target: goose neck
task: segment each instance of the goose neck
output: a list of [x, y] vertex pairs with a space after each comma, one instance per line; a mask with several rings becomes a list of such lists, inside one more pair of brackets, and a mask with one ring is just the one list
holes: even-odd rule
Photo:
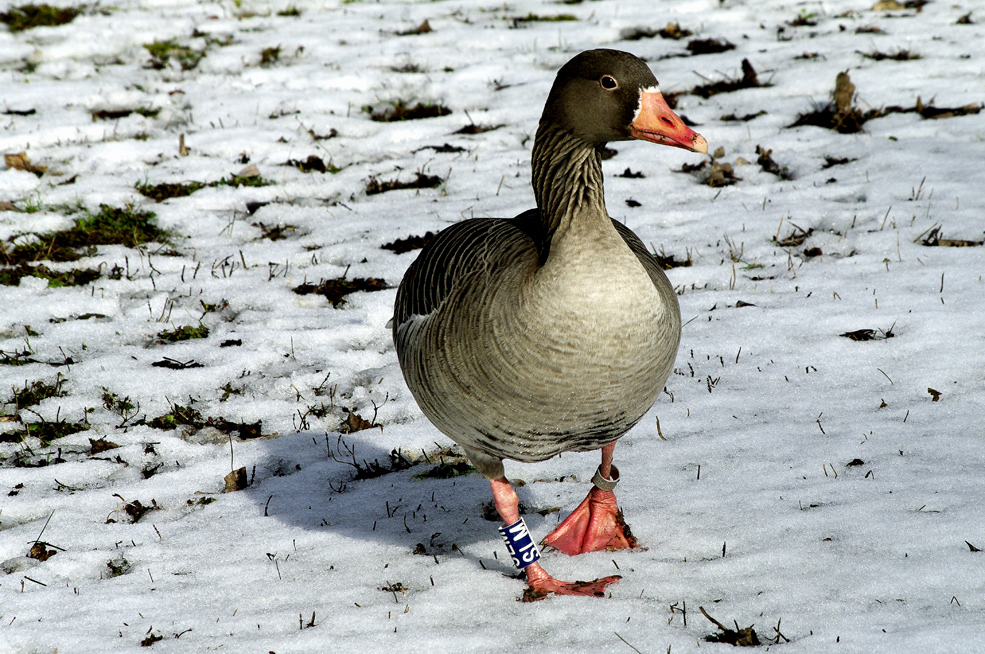
[[547, 240], [553, 240], [555, 233], [566, 233], [575, 221], [594, 220], [609, 222], [605, 208], [601, 159], [601, 147], [583, 140], [569, 132], [543, 122], [538, 129], [532, 155], [532, 182], [538, 207], [544, 224]]

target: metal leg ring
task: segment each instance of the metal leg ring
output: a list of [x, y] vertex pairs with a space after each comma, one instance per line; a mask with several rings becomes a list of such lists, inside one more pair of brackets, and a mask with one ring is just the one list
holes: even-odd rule
[[592, 479], [592, 483], [601, 490], [606, 491], [612, 491], [616, 486], [619, 480], [619, 473], [618, 468], [614, 465], [610, 465], [611, 475], [611, 479], [607, 479], [602, 476], [600, 466], [596, 471]]

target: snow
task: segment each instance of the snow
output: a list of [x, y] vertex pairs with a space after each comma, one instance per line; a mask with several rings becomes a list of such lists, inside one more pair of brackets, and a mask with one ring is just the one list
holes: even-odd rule
[[[948, 239], [983, 240], [985, 113], [929, 120], [907, 112], [870, 120], [860, 135], [787, 125], [830, 98], [837, 72], [849, 71], [862, 109], [930, 103], [955, 108], [982, 102], [984, 14], [957, 25], [975, 3], [930, 2], [919, 10], [873, 11], [867, 0], [816, 2], [679, 0], [581, 2], [218, 2], [132, 1], [86, 9], [71, 25], [0, 34], [0, 152], [26, 154], [48, 174], [0, 169], [0, 201], [41, 211], [0, 211], [2, 241], [71, 226], [74, 207], [135, 206], [155, 212], [177, 254], [112, 245], [54, 270], [121, 266], [126, 276], [60, 289], [32, 276], [0, 290], [0, 351], [31, 351], [35, 364], [0, 367], [0, 403], [29, 383], [64, 378], [63, 392], [27, 410], [4, 406], [0, 435], [41, 419], [89, 420], [89, 428], [52, 442], [0, 442], [0, 562], [0, 653], [132, 651], [152, 635], [154, 651], [545, 651], [657, 652], [731, 651], [702, 638], [718, 630], [697, 611], [700, 605], [723, 624], [754, 625], [768, 650], [795, 652], [968, 652], [985, 650], [985, 552], [985, 500], [982, 408], [985, 404], [985, 248], [928, 247], [916, 241], [937, 224]], [[395, 290], [354, 293], [340, 309], [291, 288], [321, 279], [379, 277], [395, 288], [415, 254], [395, 254], [379, 246], [474, 216], [512, 216], [530, 207], [529, 153], [536, 122], [557, 68], [582, 49], [627, 49], [649, 60], [666, 94], [740, 73], [747, 57], [767, 86], [711, 96], [681, 95], [676, 108], [733, 164], [740, 182], [714, 189], [677, 170], [700, 156], [643, 143], [613, 143], [618, 155], [604, 164], [609, 211], [653, 247], [695, 264], [670, 270], [687, 324], [668, 392], [616, 448], [620, 504], [643, 549], [574, 557], [545, 552], [544, 568], [564, 580], [622, 574], [606, 599], [556, 598], [524, 605], [494, 523], [480, 519], [489, 486], [476, 474], [444, 480], [416, 478], [449, 442], [424, 419], [402, 381], [387, 325]], [[539, 538], [582, 499], [598, 455], [567, 454], [540, 464], [506, 464]], [[243, 424], [262, 421], [262, 439], [234, 440], [217, 430], [156, 429], [144, 423], [171, 411], [173, 403]], [[137, 183], [215, 182], [243, 169], [248, 159], [272, 185], [254, 188], [218, 186], [157, 204], [134, 190]], [[624, 28], [661, 28], [668, 22], [737, 45], [729, 52], [682, 57], [687, 40], [619, 40]], [[443, 103], [451, 115], [405, 122], [373, 123], [366, 111], [397, 101]], [[171, 39], [205, 54], [196, 68], [151, 70], [145, 44]], [[445, 180], [439, 188], [365, 195], [368, 179], [411, 181], [416, 170]], [[387, 463], [397, 447], [418, 465], [373, 478], [355, 479], [347, 447], [358, 461]], [[212, 331], [207, 339], [155, 345], [159, 331], [200, 322]], [[342, 169], [337, 174], [305, 173], [283, 163], [313, 155]], [[341, 437], [342, 406], [381, 425]], [[140, 407], [127, 423], [103, 405], [103, 389]], [[157, 115], [94, 121], [91, 110], [157, 108]], [[783, 181], [756, 165], [758, 144], [795, 176]], [[247, 468], [249, 488], [222, 494], [230, 465]], [[890, 339], [857, 342], [839, 335], [859, 329], [893, 331]], [[25, 556], [38, 536], [58, 552], [43, 563]], [[873, 61], [859, 53], [902, 49], [920, 59]], [[573, 14], [577, 21], [512, 22], [530, 14]], [[475, 136], [452, 133], [471, 122], [502, 127]], [[264, 239], [261, 225], [292, 225], [282, 240]], [[90, 457], [90, 439], [108, 439], [121, 447]], [[202, 366], [177, 370], [150, 365], [166, 357]], [[133, 523], [125, 509], [134, 499], [152, 509]], [[800, 230], [813, 230], [801, 246], [777, 245]], [[747, 122], [721, 121], [720, 116], [768, 112]], [[277, 47], [278, 61], [262, 67], [261, 51]], [[433, 32], [398, 37], [427, 19]], [[826, 155], [851, 161], [823, 169]], [[788, 25], [812, 14], [815, 26]], [[628, 167], [645, 179], [617, 177]], [[435, 152], [445, 142], [464, 151]]]

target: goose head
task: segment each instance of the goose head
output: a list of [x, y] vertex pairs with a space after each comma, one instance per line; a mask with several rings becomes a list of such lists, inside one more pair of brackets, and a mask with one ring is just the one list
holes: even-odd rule
[[550, 123], [599, 148], [608, 142], [639, 139], [701, 153], [707, 153], [707, 141], [687, 126], [669, 107], [660, 92], [658, 82], [646, 63], [632, 54], [615, 50], [597, 49], [578, 54], [560, 69], [548, 98], [540, 124]]

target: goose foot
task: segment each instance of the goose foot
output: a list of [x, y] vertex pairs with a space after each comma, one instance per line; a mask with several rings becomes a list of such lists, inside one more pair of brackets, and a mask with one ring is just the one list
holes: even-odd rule
[[637, 542], [623, 518], [622, 512], [618, 508], [614, 492], [596, 487], [591, 489], [585, 500], [553, 531], [543, 540], [543, 544], [572, 555], [596, 551], [609, 551], [637, 547]]
[[611, 576], [589, 581], [564, 582], [553, 578], [537, 563], [533, 563], [525, 569], [527, 575], [528, 585], [522, 597], [522, 602], [531, 602], [540, 600], [552, 594], [581, 596], [604, 597], [605, 589], [610, 585], [620, 580], [621, 576]]
[[[550, 576], [535, 559], [523, 568], [527, 578], [528, 586], [523, 595], [522, 601], [529, 602], [540, 600], [552, 594], [603, 597], [607, 586], [618, 581], [621, 577], [611, 576], [591, 581], [564, 582]], [[518, 508], [519, 501], [515, 491], [504, 476], [490, 481], [496, 507], [506, 524], [515, 526], [520, 519]]]

